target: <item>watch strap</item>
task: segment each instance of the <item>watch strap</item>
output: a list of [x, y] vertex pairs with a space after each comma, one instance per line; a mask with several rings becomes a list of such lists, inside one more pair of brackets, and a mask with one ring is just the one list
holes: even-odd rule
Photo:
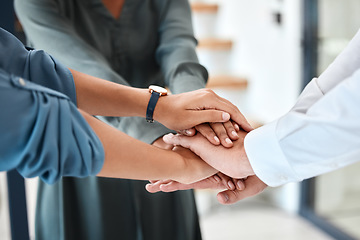
[[154, 122], [153, 117], [154, 110], [158, 100], [160, 96], [160, 93], [153, 91], [152, 91], [150, 99], [147, 107], [146, 116], [146, 121], [151, 123]]

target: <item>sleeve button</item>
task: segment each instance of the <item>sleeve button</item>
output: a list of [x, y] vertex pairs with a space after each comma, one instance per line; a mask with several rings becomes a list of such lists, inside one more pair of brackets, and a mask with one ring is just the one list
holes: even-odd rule
[[25, 80], [22, 78], [19, 79], [19, 84], [23, 86], [27, 85], [26, 84]]

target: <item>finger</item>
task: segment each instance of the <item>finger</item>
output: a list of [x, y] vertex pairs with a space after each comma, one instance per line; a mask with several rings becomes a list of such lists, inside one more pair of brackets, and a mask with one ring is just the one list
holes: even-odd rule
[[219, 145], [220, 144], [220, 140], [219, 139], [214, 131], [208, 123], [206, 123], [198, 125], [194, 128], [196, 128], [196, 130], [206, 138], [213, 144], [215, 145]]
[[232, 122], [233, 121], [229, 121], [224, 123], [223, 124], [223, 125], [226, 131], [228, 136], [229, 136], [231, 140], [235, 140], [239, 139], [239, 135], [238, 135]]
[[177, 131], [178, 133], [186, 136], [194, 136], [196, 134], [196, 130], [195, 128], [191, 128], [189, 129], [181, 130]]
[[147, 191], [151, 193], [155, 193], [161, 191], [160, 187], [162, 184], [166, 184], [172, 181], [170, 180], [160, 180], [155, 182], [147, 184], [146, 185], [145, 187]]
[[162, 191], [160, 189], [160, 184], [154, 183], [148, 183], [150, 184], [146, 184], [145, 189], [150, 193], [154, 193]]
[[232, 123], [237, 133], [238, 132], [240, 131], [240, 128], [238, 124], [233, 121], [232, 122]]
[[228, 190], [218, 193], [217, 196], [218, 201], [222, 204], [232, 204], [243, 199], [256, 195], [262, 192], [262, 191], [268, 186], [255, 176], [252, 176], [245, 180], [245, 189], [243, 190], [233, 190], [235, 191]]
[[221, 123], [211, 123], [210, 125], [213, 130], [216, 134], [220, 140], [221, 144], [225, 147], [229, 147], [228, 148], [233, 146], [233, 142], [232, 141], [229, 137], [227, 132], [223, 124]]
[[245, 189], [245, 184], [243, 179], [237, 179], [235, 180], [234, 178], [235, 183], [234, 184], [236, 185], [236, 189], [242, 191]]
[[235, 121], [236, 123], [240, 125], [242, 129], [248, 132], [252, 131], [253, 129], [253, 128], [248, 122], [237, 107], [225, 98], [217, 97], [219, 98], [215, 101], [222, 101], [225, 107], [221, 109], [230, 114], [231, 119]]
[[226, 122], [230, 120], [230, 114], [224, 111], [213, 109], [206, 109], [204, 110], [192, 110], [193, 112], [193, 119], [196, 119], [197, 123], [196, 125], [209, 122]]
[[174, 181], [170, 182], [169, 183], [160, 185], [160, 188], [162, 192], [172, 192], [180, 190], [185, 190], [192, 189], [192, 184], [184, 184]]
[[217, 172], [217, 175], [221, 181], [224, 187], [228, 189], [229, 190], [235, 190], [237, 188], [235, 184], [236, 184], [236, 180], [234, 178], [234, 180], [230, 177], [224, 174], [219, 172], [218, 174]]

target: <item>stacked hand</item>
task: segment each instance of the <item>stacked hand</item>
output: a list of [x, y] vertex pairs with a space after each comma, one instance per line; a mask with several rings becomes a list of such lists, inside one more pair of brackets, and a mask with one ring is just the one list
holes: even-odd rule
[[[230, 204], [240, 200], [257, 194], [266, 188], [266, 184], [256, 177], [247, 157], [244, 148], [244, 139], [247, 132], [240, 130], [238, 125], [230, 121], [224, 123], [208, 124], [203, 124], [199, 125], [194, 128], [180, 132], [184, 134], [174, 135], [170, 134], [163, 137], [165, 143], [173, 145], [178, 145], [191, 150], [208, 164], [219, 171], [217, 174], [203, 180], [189, 184], [185, 184], [174, 181], [164, 180], [151, 182], [146, 188], [150, 192], [156, 192], [160, 191], [167, 192], [190, 189], [211, 189], [226, 190], [218, 193], [218, 202], [225, 204]], [[217, 142], [216, 139], [222, 139]], [[236, 134], [233, 134], [234, 130]]]

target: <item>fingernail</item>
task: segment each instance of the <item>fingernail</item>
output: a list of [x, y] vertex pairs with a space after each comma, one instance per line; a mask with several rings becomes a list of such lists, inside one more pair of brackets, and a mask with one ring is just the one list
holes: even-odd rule
[[218, 137], [216, 136], [214, 136], [214, 140], [218, 143], [220, 143], [220, 141]]
[[225, 122], [226, 121], [230, 119], [230, 114], [229, 114], [225, 112], [223, 112], [222, 114], [222, 118]]
[[238, 179], [237, 184], [239, 190], [243, 190], [244, 186], [242, 181], [240, 179], [239, 181]]
[[224, 202], [228, 202], [229, 200], [229, 196], [225, 193], [222, 194], [222, 195]]
[[220, 182], [222, 180], [216, 175], [215, 174], [214, 178], [216, 182]]
[[235, 123], [234, 126], [234, 128], [237, 130], [235, 131], [240, 131], [240, 129], [239, 125]]
[[232, 134], [234, 137], [238, 137], [238, 133], [237, 135], [236, 130], [235, 132], [233, 129]]
[[232, 144], [232, 141], [228, 138], [226, 138], [225, 141], [226, 143], [231, 144]]
[[234, 190], [235, 188], [235, 186], [232, 181], [229, 181], [227, 182], [229, 190]]

